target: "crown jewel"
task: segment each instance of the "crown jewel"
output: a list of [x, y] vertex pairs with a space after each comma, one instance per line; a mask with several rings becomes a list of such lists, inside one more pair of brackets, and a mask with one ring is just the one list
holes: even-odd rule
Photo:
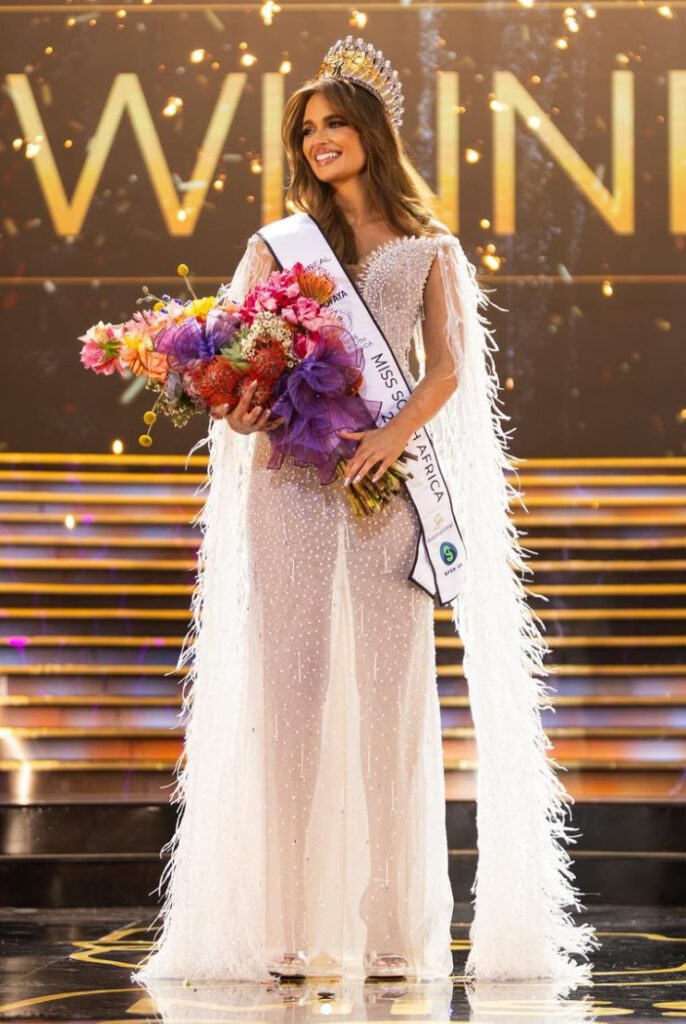
[[361, 38], [353, 39], [352, 34], [343, 39], [339, 39], [327, 52], [319, 70], [315, 75], [316, 79], [327, 77], [348, 79], [362, 86], [379, 98], [385, 106], [394, 129], [398, 130], [402, 123], [402, 115], [404, 110], [402, 87], [397, 71], [392, 68], [389, 60], [383, 58], [382, 50], [375, 50], [371, 43], [367, 43]]

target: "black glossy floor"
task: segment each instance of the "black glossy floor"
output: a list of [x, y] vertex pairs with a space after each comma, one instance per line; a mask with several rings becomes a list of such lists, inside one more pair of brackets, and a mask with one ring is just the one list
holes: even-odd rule
[[466, 957], [470, 905], [457, 905], [454, 926], [455, 976], [443, 983], [410, 984], [399, 982], [345, 983], [324, 980], [261, 985], [166, 983], [153, 991], [131, 984], [129, 972], [149, 948], [151, 909], [82, 909], [0, 910], [0, 1018], [10, 1021], [93, 1021], [110, 1024], [141, 1020], [182, 1021], [186, 1024], [241, 1024], [253, 1021], [296, 1022], [324, 1016], [345, 1021], [402, 1019], [407, 1024], [432, 1021], [523, 1022], [534, 1024], [562, 1021], [566, 1024], [607, 1019], [641, 1021], [686, 1020], [686, 907], [593, 907], [582, 919], [594, 923], [603, 947], [595, 953], [592, 983], [562, 994], [549, 984], [476, 984], [467, 989], [461, 976]]

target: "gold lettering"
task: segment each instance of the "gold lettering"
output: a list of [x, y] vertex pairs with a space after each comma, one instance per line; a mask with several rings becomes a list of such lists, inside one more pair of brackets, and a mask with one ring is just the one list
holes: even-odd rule
[[670, 229], [673, 234], [686, 234], [686, 70], [674, 70], [668, 74], [669, 157], [670, 203]]
[[76, 235], [82, 227], [124, 113], [128, 112], [137, 142], [170, 235], [184, 238], [192, 235], [231, 125], [246, 78], [246, 73], [231, 73], [226, 76], [198, 154], [191, 176], [195, 185], [186, 192], [181, 203], [138, 77], [132, 73], [121, 73], [115, 77], [91, 143], [71, 201], [67, 197], [28, 78], [24, 73], [7, 75], [7, 87], [24, 135], [29, 140], [42, 136], [43, 140], [33, 161], [37, 177], [56, 232], [60, 235]]
[[634, 187], [635, 167], [634, 144], [634, 105], [633, 72], [616, 70], [612, 74], [612, 147], [613, 191], [609, 191], [511, 72], [499, 71], [494, 74], [495, 109], [494, 115], [494, 226], [496, 233], [507, 235], [515, 232], [515, 114], [520, 115], [583, 194], [617, 234], [631, 234], [634, 230]]
[[441, 220], [456, 234], [459, 230], [459, 91], [459, 74], [455, 72], [438, 72], [437, 80], [436, 123], [437, 193], [441, 204]]
[[283, 161], [284, 151], [281, 139], [281, 122], [284, 104], [284, 74], [271, 72], [262, 75], [262, 155], [263, 159], [262, 190], [262, 223], [266, 224], [282, 218], [284, 214], [283, 205]]

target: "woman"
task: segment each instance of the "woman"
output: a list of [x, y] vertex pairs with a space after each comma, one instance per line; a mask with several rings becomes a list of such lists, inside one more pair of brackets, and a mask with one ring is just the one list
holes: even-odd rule
[[[507, 508], [512, 491], [501, 470], [510, 467], [496, 403], [497, 380], [479, 307], [485, 302], [457, 240], [435, 217], [431, 194], [411, 166], [399, 137], [403, 99], [396, 73], [371, 46], [350, 37], [330, 49], [316, 77], [292, 95], [284, 110], [283, 137], [292, 173], [286, 203], [299, 212], [253, 234], [228, 290], [235, 302], [276, 267], [291, 241], [307, 266], [319, 250], [339, 274], [341, 310], [367, 322], [388, 350], [386, 381], [405, 382], [408, 390], [394, 416], [370, 431], [341, 434], [358, 445], [347, 467], [347, 481], [382, 472], [410, 443], [421, 442], [418, 475], [448, 514], [446, 523], [405, 491], [380, 513], [357, 520], [337, 484], [321, 487], [315, 470], [286, 461], [278, 471], [267, 468], [271, 432], [282, 420], [244, 398], [232, 412], [219, 407], [210, 430], [209, 494], [202, 514], [203, 537], [194, 603], [193, 663], [187, 681], [185, 762], [174, 797], [184, 806], [160, 887], [168, 876], [162, 934], [149, 960], [132, 978], [237, 978], [329, 974], [441, 978], [451, 974], [450, 928], [453, 900], [448, 873], [443, 770], [433, 631], [433, 595], [453, 607], [465, 649], [464, 663], [479, 748], [478, 803], [479, 862], [467, 974], [484, 979], [543, 977], [586, 978], [589, 970], [568, 955], [587, 952], [596, 942], [591, 926], [575, 926], [565, 906], [580, 908], [563, 846], [565, 793], [547, 756], [539, 712], [544, 645], [513, 569], [525, 566]], [[442, 566], [428, 541], [452, 526], [457, 543], [440, 543]], [[466, 568], [457, 550], [465, 538]]]

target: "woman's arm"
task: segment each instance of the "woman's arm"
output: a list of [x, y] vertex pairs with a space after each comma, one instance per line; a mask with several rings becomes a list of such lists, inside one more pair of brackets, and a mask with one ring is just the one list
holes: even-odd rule
[[[273, 270], [277, 269], [271, 251], [256, 232], [249, 238], [244, 254], [239, 262], [229, 285], [222, 289], [222, 295], [237, 303], [241, 303], [252, 286], [258, 282], [265, 281]], [[258, 405], [249, 411], [255, 387], [254, 384], [246, 390], [233, 410], [229, 413], [227, 404], [214, 406], [211, 411], [215, 416], [223, 417], [235, 432], [247, 434], [260, 430], [272, 430], [284, 423], [282, 417], [269, 420], [272, 412], [269, 408], [263, 409]]]
[[[425, 317], [422, 329], [425, 355], [425, 374], [411, 393], [407, 402], [387, 424], [369, 431], [355, 432], [340, 430], [340, 436], [352, 439], [359, 439], [360, 443], [353, 457], [349, 460], [344, 483], [356, 482], [377, 464], [381, 462], [373, 478], [378, 479], [406, 447], [413, 434], [431, 420], [458, 387], [457, 370], [448, 337], [448, 311], [437, 251], [434, 257], [424, 290]], [[452, 235], [447, 227], [440, 225], [442, 234]]]

